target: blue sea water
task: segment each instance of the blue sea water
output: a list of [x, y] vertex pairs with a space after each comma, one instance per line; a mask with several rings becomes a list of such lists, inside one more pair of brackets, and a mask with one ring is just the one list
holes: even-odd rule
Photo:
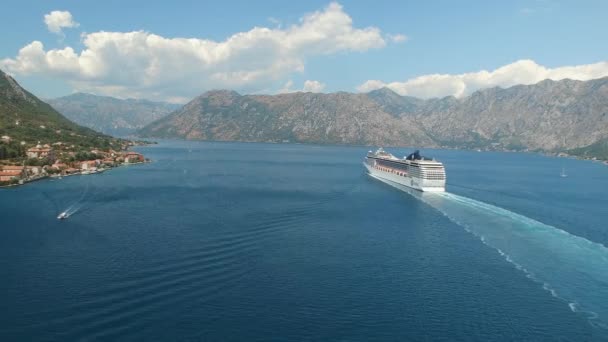
[[[519, 340], [608, 341], [608, 210], [608, 167], [597, 163], [529, 154], [442, 150], [426, 151], [446, 164], [449, 193], [442, 195], [400, 191], [365, 175], [361, 161], [368, 148], [278, 144], [164, 142], [159, 145], [138, 148], [155, 162], [120, 168], [101, 174], [42, 181], [0, 191], [0, 341], [67, 341], [330, 340], [493, 341]], [[69, 208], [73, 214], [68, 220], [58, 221], [56, 215]], [[406, 155], [409, 149], [391, 149], [395, 154]], [[561, 168], [567, 169], [568, 177], [560, 177]]]

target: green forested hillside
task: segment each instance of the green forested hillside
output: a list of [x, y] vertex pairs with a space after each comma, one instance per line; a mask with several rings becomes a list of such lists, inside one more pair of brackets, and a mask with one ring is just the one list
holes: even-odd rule
[[51, 143], [60, 142], [85, 148], [90, 147], [105, 148], [117, 143], [115, 139], [78, 125], [70, 121], [46, 103], [22, 88], [14, 79], [0, 70], [0, 136], [9, 136], [14, 141], [24, 141], [29, 145], [37, 143]]
[[592, 158], [594, 157], [598, 159], [604, 160], [608, 160], [608, 138], [606, 138], [587, 146], [575, 149], [568, 151], [569, 154], [586, 158]]

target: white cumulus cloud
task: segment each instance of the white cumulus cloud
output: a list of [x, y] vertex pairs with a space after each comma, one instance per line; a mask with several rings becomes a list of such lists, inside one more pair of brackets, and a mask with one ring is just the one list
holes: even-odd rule
[[322, 92], [326, 85], [324, 83], [314, 80], [306, 80], [303, 85], [302, 89], [293, 88], [294, 84], [293, 80], [289, 80], [276, 92], [280, 94], [284, 93], [305, 92], [309, 92], [318, 93]]
[[406, 35], [402, 34], [390, 34], [387, 36], [389, 40], [395, 43], [405, 42], [408, 38]]
[[173, 98], [194, 96], [207, 89], [229, 88], [244, 92], [254, 92], [275, 87], [295, 72], [303, 72], [308, 57], [356, 51], [360, 52], [384, 47], [387, 43], [380, 29], [373, 27], [355, 28], [352, 19], [339, 3], [331, 3], [323, 9], [303, 16], [298, 23], [284, 28], [255, 27], [245, 32], [236, 33], [222, 41], [197, 38], [168, 38], [144, 31], [120, 32], [95, 32], [82, 35], [83, 50], [77, 51], [71, 47], [47, 50], [41, 42], [34, 41], [22, 48], [15, 57], [0, 60], [0, 67], [16, 75], [49, 75], [67, 80], [76, 90], [123, 97]]
[[306, 80], [304, 83], [303, 91], [305, 92], [309, 92], [318, 93], [322, 92], [325, 87], [325, 84], [315, 80]]
[[401, 82], [397, 81], [388, 83], [378, 80], [368, 80], [356, 88], [361, 92], [366, 92], [384, 87], [387, 87], [400, 94], [424, 98], [428, 98], [450, 96], [461, 97], [469, 95], [479, 89], [498, 86], [503, 87], [508, 87], [520, 84], [534, 84], [546, 79], [556, 80], [569, 79], [584, 81], [608, 76], [608, 62], [602, 62], [591, 64], [550, 68], [542, 66], [531, 60], [520, 60], [491, 71], [484, 70], [475, 72], [460, 74], [436, 74], [424, 75]]
[[297, 91], [292, 89], [293, 85], [293, 81], [292, 80], [288, 80], [278, 91], [279, 94], [284, 93], [289, 93]]
[[53, 11], [49, 13], [44, 15], [44, 21], [49, 31], [56, 34], [62, 34], [62, 28], [69, 28], [78, 27], [79, 23], [75, 22], [72, 15], [69, 11]]

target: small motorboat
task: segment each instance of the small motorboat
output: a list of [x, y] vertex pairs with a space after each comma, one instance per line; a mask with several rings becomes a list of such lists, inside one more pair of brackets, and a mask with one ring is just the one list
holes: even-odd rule
[[67, 219], [69, 215], [68, 214], [67, 212], [63, 212], [59, 214], [57, 218], [58, 219], [60, 220]]

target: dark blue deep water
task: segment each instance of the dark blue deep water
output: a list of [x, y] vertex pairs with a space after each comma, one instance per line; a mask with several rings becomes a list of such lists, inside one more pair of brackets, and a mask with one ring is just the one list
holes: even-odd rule
[[[172, 341], [227, 340], [459, 341], [552, 340], [571, 341], [608, 340], [608, 167], [597, 163], [527, 154], [456, 151], [422, 151], [444, 162], [448, 175], [448, 195], [406, 193], [366, 176], [361, 161], [368, 148], [298, 145], [167, 142], [141, 149], [154, 163], [120, 168], [102, 174], [41, 181], [17, 188], [0, 190], [0, 341]], [[57, 221], [56, 214], [69, 208], [74, 214], [66, 221]], [[410, 150], [390, 149], [400, 156]], [[559, 176], [563, 166], [568, 173], [566, 179]]]

